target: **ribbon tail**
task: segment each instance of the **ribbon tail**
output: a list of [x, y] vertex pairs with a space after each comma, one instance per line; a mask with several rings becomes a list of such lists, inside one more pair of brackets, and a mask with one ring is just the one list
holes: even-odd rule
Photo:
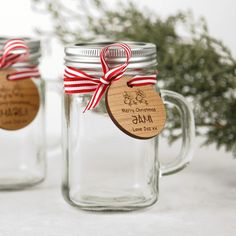
[[151, 85], [155, 85], [157, 81], [156, 79], [156, 75], [154, 74], [155, 75], [139, 76], [135, 76], [130, 80], [129, 80], [127, 84], [132, 87], [133, 86], [140, 86]]
[[93, 95], [92, 96], [89, 102], [85, 108], [83, 112], [84, 113], [88, 110], [95, 108], [102, 98], [108, 86], [109, 85], [104, 84], [100, 84], [97, 88]]

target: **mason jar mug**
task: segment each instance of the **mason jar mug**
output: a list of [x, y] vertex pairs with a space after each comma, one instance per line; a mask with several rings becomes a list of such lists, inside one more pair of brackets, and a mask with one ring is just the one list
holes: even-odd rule
[[[159, 91], [158, 87], [149, 84], [151, 76], [156, 74], [157, 61], [156, 56], [156, 48], [154, 44], [147, 43], [127, 42], [123, 48], [117, 43], [101, 43], [76, 44], [65, 48], [65, 61], [66, 69], [64, 81], [65, 93], [64, 92], [63, 133], [63, 175], [62, 192], [65, 199], [71, 205], [87, 210], [133, 210], [153, 205], [158, 200], [159, 186], [159, 179], [161, 175], [168, 175], [182, 170], [190, 161], [192, 157], [192, 148], [194, 133], [194, 120], [192, 112], [187, 102], [180, 94], [166, 90]], [[158, 136], [147, 132], [150, 137], [139, 137], [130, 133], [136, 132], [135, 124], [140, 123], [144, 125], [152, 121], [151, 116], [133, 116], [133, 131], [127, 132], [121, 126], [122, 119], [118, 121], [111, 116], [111, 107], [107, 106], [109, 93], [113, 85], [119, 84], [123, 80], [126, 84], [127, 77], [129, 81], [133, 78], [145, 78], [145, 81], [139, 80], [142, 86], [137, 86], [135, 92], [140, 93], [135, 97], [125, 91], [122, 95], [123, 111], [131, 115], [136, 111], [152, 112], [151, 108], [145, 108], [147, 102], [156, 102], [155, 98], [151, 101], [149, 97], [139, 92], [146, 86], [153, 86], [156, 94], [160, 94], [164, 104], [172, 104], [177, 107], [180, 114], [182, 127], [182, 147], [180, 153], [173, 162], [166, 165], [160, 164], [158, 150]], [[99, 92], [97, 82], [107, 85], [106, 75], [104, 78], [104, 69], [110, 75], [113, 68], [120, 68], [119, 72], [112, 79], [106, 90], [93, 107], [91, 107], [91, 100], [96, 99], [95, 92]], [[115, 98], [119, 91], [114, 92], [110, 99]], [[129, 47], [130, 55], [125, 50]], [[131, 57], [127, 62], [127, 55]], [[103, 60], [107, 61], [104, 66]], [[100, 58], [102, 53], [104, 57]], [[94, 83], [93, 87], [90, 83]]]
[[41, 78], [37, 67], [39, 63], [40, 53], [40, 41], [29, 38], [19, 38], [15, 39], [5, 38], [0, 38], [0, 138], [0, 190], [6, 190], [19, 189], [34, 185], [43, 181], [45, 177], [46, 166], [45, 159], [45, 140], [44, 117], [44, 84]]

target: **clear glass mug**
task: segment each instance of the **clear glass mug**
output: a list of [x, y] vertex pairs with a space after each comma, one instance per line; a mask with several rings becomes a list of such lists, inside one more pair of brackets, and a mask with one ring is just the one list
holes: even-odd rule
[[[106, 110], [104, 100], [102, 100], [96, 108], [85, 113], [82, 112], [90, 98], [90, 95], [76, 94], [71, 95], [64, 94], [63, 138], [63, 155], [64, 159], [63, 168], [63, 175], [62, 192], [65, 199], [71, 205], [87, 210], [95, 210], [99, 211], [108, 210], [133, 210], [150, 206], [154, 204], [158, 199], [159, 187], [159, 179], [161, 175], [168, 175], [182, 170], [190, 161], [192, 157], [192, 149], [194, 134], [194, 120], [192, 111], [185, 99], [179, 94], [165, 90], [160, 91], [164, 103], [174, 105], [178, 110], [180, 114], [182, 127], [182, 147], [180, 153], [175, 160], [167, 165], [163, 165], [159, 162], [158, 149], [158, 137], [142, 140], [131, 137], [124, 133], [114, 125]], [[100, 77], [102, 75], [99, 60], [99, 53], [102, 47], [111, 43], [98, 43], [96, 44], [82, 44], [70, 46], [66, 48], [66, 65], [81, 69], [86, 72]], [[156, 66], [156, 52], [155, 45], [143, 43], [128, 42], [132, 50], [132, 56], [127, 74], [132, 76], [138, 74], [154, 74]], [[124, 56], [118, 48], [114, 48], [115, 52], [111, 50], [107, 60], [116, 60], [116, 63], [123, 61]], [[110, 55], [116, 55], [116, 58], [109, 56]]]
[[[0, 128], [0, 148], [1, 152], [0, 157], [0, 190], [9, 190], [20, 189], [32, 186], [41, 182], [45, 179], [46, 171], [45, 146], [45, 128], [44, 111], [45, 103], [45, 84], [43, 80], [38, 78], [30, 78], [37, 88], [39, 95], [39, 109], [34, 119], [29, 124], [22, 128], [14, 130], [8, 130]], [[23, 38], [28, 46], [29, 48], [29, 60], [22, 63], [17, 63], [13, 65], [12, 69], [22, 68], [26, 68], [30, 66], [37, 66], [41, 55], [40, 50], [40, 41], [38, 40], [27, 38]], [[9, 38], [0, 38], [0, 48], [2, 48], [5, 43]], [[14, 83], [13, 81], [9, 81], [9, 83]], [[3, 85], [0, 89], [4, 89]]]

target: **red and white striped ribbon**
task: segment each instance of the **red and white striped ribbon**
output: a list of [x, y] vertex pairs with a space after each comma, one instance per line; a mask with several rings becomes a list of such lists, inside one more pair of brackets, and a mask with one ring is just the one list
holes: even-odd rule
[[[29, 49], [24, 40], [18, 39], [12, 39], [10, 40], [9, 40], [5, 43], [3, 48], [0, 52], [0, 63], [0, 70], [3, 69], [8, 68], [19, 62], [26, 62], [29, 56]], [[9, 74], [7, 78], [10, 80], [17, 80], [26, 79], [34, 77], [35, 78], [40, 77], [40, 75], [37, 67], [33, 66], [29, 66], [27, 67], [16, 71], [16, 72]]]
[[[100, 101], [111, 82], [118, 80], [123, 76], [126, 71], [129, 61], [131, 57], [131, 48], [127, 44], [121, 43], [115, 43], [117, 44], [112, 44], [105, 47], [101, 50], [100, 57], [102, 68], [104, 74], [101, 78], [97, 78], [90, 75], [78, 69], [70, 67], [65, 67], [64, 82], [64, 90], [66, 94], [83, 93], [87, 93], [94, 92], [91, 98], [84, 111], [84, 112], [91, 109], [95, 108]], [[109, 68], [109, 67], [106, 61], [106, 55], [110, 47], [119, 47], [123, 49], [126, 55], [126, 62], [113, 68]], [[128, 81], [128, 85], [132, 87], [133, 86], [137, 86], [154, 85], [156, 82], [156, 75], [152, 75], [142, 76], [136, 75], [132, 79]]]

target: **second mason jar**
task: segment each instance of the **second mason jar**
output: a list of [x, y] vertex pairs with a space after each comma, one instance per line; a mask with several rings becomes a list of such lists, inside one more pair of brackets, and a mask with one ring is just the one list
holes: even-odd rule
[[20, 189], [38, 184], [44, 180], [46, 171], [45, 154], [44, 99], [44, 84], [39, 74], [38, 67], [40, 55], [40, 41], [36, 39], [26, 38], [0, 38], [0, 141], [0, 190], [7, 190]]
[[[194, 134], [194, 123], [192, 111], [184, 98], [178, 94], [167, 90], [159, 91], [156, 86], [156, 93], [160, 93], [164, 102], [172, 104], [178, 108], [182, 122], [182, 145], [181, 152], [172, 163], [165, 165], [159, 164], [158, 145], [158, 136], [147, 139], [139, 139], [129, 135], [117, 126], [112, 120], [106, 108], [105, 94], [94, 109], [86, 110], [93, 94], [93, 88], [90, 83], [100, 80], [105, 84], [104, 77], [104, 70], [118, 67], [123, 64], [128, 63], [123, 78], [118, 76], [113, 80], [123, 80], [137, 76], [147, 76], [156, 74], [157, 63], [155, 45], [149, 43], [127, 42], [121, 48], [117, 42], [97, 43], [76, 44], [65, 48], [66, 85], [70, 86], [70, 91], [64, 94], [63, 144], [63, 154], [64, 158], [62, 191], [65, 199], [71, 205], [88, 210], [133, 210], [149, 206], [155, 203], [158, 198], [160, 176], [174, 173], [184, 168], [192, 158], [192, 146]], [[132, 111], [132, 103], [124, 100], [127, 111]], [[140, 109], [145, 106], [145, 101], [140, 103]], [[127, 63], [127, 57], [130, 49], [130, 58]], [[102, 60], [106, 60], [106, 65], [102, 64]], [[104, 58], [101, 58], [101, 53], [105, 53]], [[120, 72], [124, 72], [122, 65]], [[79, 79], [75, 82], [72, 78]], [[129, 96], [123, 99], [131, 99]], [[128, 53], [124, 49], [128, 48]], [[83, 81], [83, 77], [87, 83]]]

